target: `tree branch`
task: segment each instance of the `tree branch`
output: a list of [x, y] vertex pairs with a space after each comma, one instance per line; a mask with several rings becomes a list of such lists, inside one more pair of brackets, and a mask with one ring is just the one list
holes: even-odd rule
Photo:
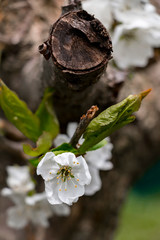
[[[104, 26], [96, 19], [85, 11], [81, 10], [74, 10], [62, 15], [52, 27], [49, 38], [46, 42], [39, 47], [40, 52], [44, 55], [45, 59], [43, 68], [42, 81], [43, 88], [50, 86], [54, 87], [55, 90], [53, 100], [56, 104], [54, 105], [57, 115], [60, 120], [61, 126], [65, 127], [68, 121], [79, 121], [79, 117], [90, 108], [93, 104], [97, 104], [97, 100], [101, 99], [102, 91], [105, 91], [105, 107], [110, 98], [110, 93], [113, 89], [107, 89], [107, 79], [103, 80], [103, 82], [99, 83], [101, 76], [105, 73], [107, 65], [112, 56], [112, 45], [110, 37]], [[72, 108], [72, 114], [69, 113]]]
[[23, 144], [19, 143], [9, 140], [4, 137], [0, 136], [0, 150], [6, 150], [4, 151], [9, 152], [20, 157], [20, 158], [27, 159], [27, 156], [24, 154], [22, 145]]
[[22, 141], [26, 139], [26, 137], [16, 128], [9, 122], [6, 120], [0, 118], [0, 131], [3, 132], [1, 133], [5, 135], [5, 137], [15, 141]]
[[70, 143], [73, 147], [77, 147], [76, 146], [80, 138], [85, 131], [85, 130], [93, 118], [95, 117], [96, 113], [99, 109], [97, 106], [93, 106], [87, 111], [86, 115], [83, 115], [80, 120], [80, 122], [73, 136], [70, 141]]
[[82, 7], [81, 0], [68, 0], [68, 4], [64, 6], [62, 6], [62, 15], [63, 15], [68, 12], [70, 11], [77, 10], [82, 10]]

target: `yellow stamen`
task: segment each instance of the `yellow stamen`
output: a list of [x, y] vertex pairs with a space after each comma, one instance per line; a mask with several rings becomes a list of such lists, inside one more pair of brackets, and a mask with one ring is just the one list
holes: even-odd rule
[[59, 184], [59, 182], [56, 183]]
[[79, 181], [79, 179], [76, 180]]
[[79, 164], [79, 162], [76, 163]]
[[61, 189], [58, 190], [61, 191]]
[[75, 185], [75, 188], [77, 188], [77, 185]]
[[75, 161], [72, 163], [75, 164]]
[[67, 189], [64, 190], [67, 191]]

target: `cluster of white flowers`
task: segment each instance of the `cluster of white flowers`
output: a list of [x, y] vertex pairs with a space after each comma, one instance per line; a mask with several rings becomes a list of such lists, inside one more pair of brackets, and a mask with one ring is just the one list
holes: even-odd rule
[[[80, 196], [84, 195], [92, 195], [96, 192], [101, 189], [101, 180], [99, 174], [99, 170], [108, 170], [112, 169], [113, 165], [109, 160], [111, 159], [112, 155], [111, 151], [113, 146], [110, 142], [109, 138], [107, 138], [108, 143], [100, 149], [93, 151], [88, 152], [84, 157], [80, 156], [76, 158], [74, 154], [69, 152], [60, 154], [55, 156], [53, 152], [48, 152], [43, 158], [40, 162], [37, 168], [37, 174], [42, 176], [45, 181], [45, 188], [47, 196], [48, 201], [52, 204], [58, 204], [65, 203], [71, 205], [72, 203], [77, 201]], [[67, 135], [63, 134], [59, 134], [57, 138], [54, 141], [55, 146], [58, 146], [65, 142], [69, 142], [70, 139], [76, 129], [77, 123], [69, 123], [67, 129]], [[81, 143], [84, 140], [80, 139]]]
[[[110, 160], [112, 156], [111, 152], [113, 147], [108, 137], [107, 139], [107, 144], [103, 147], [94, 151], [87, 152], [84, 157], [80, 156], [76, 157], [72, 152], [66, 152], [55, 156], [54, 152], [47, 152], [37, 166], [37, 174], [43, 177], [45, 184], [45, 192], [39, 193], [35, 193], [35, 185], [31, 178], [29, 168], [28, 166], [8, 166], [7, 169], [8, 176], [6, 181], [8, 186], [7, 188], [3, 188], [1, 192], [2, 195], [11, 199], [15, 205], [7, 210], [7, 224], [11, 227], [18, 229], [25, 227], [30, 222], [33, 224], [40, 225], [46, 228], [49, 224], [48, 219], [54, 214], [61, 216], [68, 216], [70, 213], [70, 209], [68, 205], [72, 205], [72, 203], [77, 202], [78, 198], [83, 195], [92, 195], [101, 189], [101, 181], [99, 173], [99, 170], [110, 170], [113, 166]], [[58, 146], [65, 142], [69, 142], [77, 126], [77, 123], [68, 123], [67, 134], [59, 134], [54, 141], [54, 145]], [[83, 138], [79, 142], [83, 143]]]
[[[7, 222], [8, 226], [18, 229], [25, 227], [29, 221], [36, 225], [40, 225], [46, 227], [49, 225], [48, 218], [52, 216], [53, 214], [61, 216], [68, 216], [70, 213], [70, 209], [67, 205], [61, 204], [63, 205], [56, 205], [52, 206], [48, 203], [45, 192], [41, 193], [35, 193], [35, 186], [30, 176], [29, 170], [28, 166], [8, 166], [7, 169], [8, 176], [7, 179], [7, 183], [9, 188], [3, 188], [1, 192], [2, 195], [8, 197], [13, 201], [15, 205], [7, 210]], [[30, 193], [32, 193], [30, 197]]]
[[126, 69], [132, 67], [143, 67], [147, 65], [149, 58], [153, 57], [154, 53], [153, 47], [160, 47], [160, 16], [156, 12], [155, 7], [147, 0], [91, 0], [87, 0], [82, 2], [83, 8], [89, 12], [90, 14], [94, 14], [104, 25], [110, 32], [112, 37], [113, 45], [113, 56], [116, 63], [118, 67], [122, 69]]

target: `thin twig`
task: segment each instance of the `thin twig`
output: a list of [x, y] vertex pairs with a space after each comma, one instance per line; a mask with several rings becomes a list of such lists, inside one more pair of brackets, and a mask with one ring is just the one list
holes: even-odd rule
[[16, 155], [20, 157], [20, 158], [27, 159], [27, 156], [24, 154], [22, 144], [18, 142], [16, 142], [9, 140], [4, 137], [0, 136], [0, 150], [4, 150], [11, 153]]
[[70, 143], [73, 147], [77, 147], [76, 146], [80, 138], [85, 131], [87, 127], [93, 118], [95, 117], [96, 113], [99, 109], [97, 106], [93, 106], [87, 111], [86, 115], [83, 115], [80, 120], [80, 122], [73, 136], [70, 141]]
[[9, 122], [7, 120], [3, 119], [0, 118], [0, 130], [3, 134], [4, 135], [8, 138], [15, 141], [22, 141], [26, 139], [26, 137], [16, 128]]
[[81, 1], [82, 0], [68, 0], [68, 4], [79, 4]]
[[80, 0], [68, 0], [68, 4], [63, 6], [62, 9], [62, 15], [67, 13], [71, 11], [78, 10], [82, 10], [82, 5]]

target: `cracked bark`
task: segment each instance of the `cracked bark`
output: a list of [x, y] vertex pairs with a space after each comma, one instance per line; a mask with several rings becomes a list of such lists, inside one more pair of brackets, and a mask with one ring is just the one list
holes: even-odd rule
[[[79, 121], [80, 116], [86, 112], [99, 97], [106, 88], [105, 96], [106, 98], [104, 105], [111, 103], [109, 93], [114, 92], [108, 85], [107, 79], [104, 78], [100, 80], [101, 76], [105, 73], [108, 62], [111, 58], [112, 50], [112, 46], [110, 36], [102, 24], [96, 19], [83, 10], [73, 10], [62, 15], [53, 26], [50, 33], [49, 39], [40, 46], [39, 49], [46, 59], [44, 62], [44, 70], [42, 78], [43, 87], [53, 86], [55, 90], [53, 100], [55, 103], [55, 109], [62, 126], [66, 125], [70, 121]], [[70, 111], [72, 108], [72, 115]], [[99, 104], [99, 102], [95, 104]]]

